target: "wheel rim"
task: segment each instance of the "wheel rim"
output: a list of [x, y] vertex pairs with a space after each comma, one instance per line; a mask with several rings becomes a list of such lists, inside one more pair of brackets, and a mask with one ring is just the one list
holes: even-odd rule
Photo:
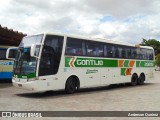
[[144, 82], [145, 78], [144, 75], [140, 75], [140, 82]]
[[135, 78], [137, 77], [133, 77], [132, 81], [135, 83], [137, 79]]
[[76, 85], [74, 81], [72, 80], [70, 83], [70, 89], [73, 91], [77, 90], [76, 89]]
[[137, 77], [138, 76], [134, 75], [132, 77], [131, 83], [133, 86], [137, 85], [138, 79], [137, 81]]

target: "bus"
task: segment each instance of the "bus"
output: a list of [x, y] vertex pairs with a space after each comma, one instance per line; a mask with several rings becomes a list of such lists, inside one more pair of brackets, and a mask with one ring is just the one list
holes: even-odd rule
[[[39, 92], [43, 91], [58, 90], [64, 90], [68, 93], [73, 93], [82, 88], [103, 86], [113, 84], [123, 83], [130, 82], [132, 86], [138, 85], [142, 85], [145, 81], [154, 79], [155, 60], [154, 57], [154, 51], [153, 47], [128, 44], [122, 42], [100, 39], [91, 38], [78, 36], [61, 34], [53, 33], [45, 33], [43, 34], [34, 35], [28, 36], [23, 38], [20, 44], [17, 48], [17, 53], [15, 59], [13, 75], [12, 82], [14, 86], [24, 89]], [[13, 59], [8, 57], [12, 48], [7, 49], [7, 59]]]
[[[7, 60], [6, 57], [6, 52], [9, 47], [12, 47], [10, 46], [2, 46], [1, 44], [0, 49], [0, 80], [8, 80], [6, 79], [11, 80], [12, 78], [13, 65], [14, 61], [12, 60]], [[13, 51], [11, 51], [11, 54], [13, 54]]]

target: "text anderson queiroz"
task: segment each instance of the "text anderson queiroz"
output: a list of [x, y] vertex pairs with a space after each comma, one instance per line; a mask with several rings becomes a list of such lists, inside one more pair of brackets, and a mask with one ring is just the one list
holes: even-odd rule
[[150, 113], [144, 112], [146, 113], [128, 113], [128, 116], [131, 117], [158, 117], [159, 116], [158, 113]]

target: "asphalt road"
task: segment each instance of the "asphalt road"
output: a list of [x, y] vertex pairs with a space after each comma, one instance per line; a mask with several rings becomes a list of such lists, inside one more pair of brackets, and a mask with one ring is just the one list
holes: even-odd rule
[[[13, 87], [11, 83], [0, 83], [0, 111], [160, 111], [160, 72], [156, 72], [154, 81], [148, 81], [144, 83], [146, 84], [139, 86], [130, 86], [130, 84], [126, 84], [114, 85], [97, 88], [82, 89], [80, 92], [73, 94], [67, 94], [66, 95], [64, 91], [53, 91], [41, 93], [36, 93], [20, 89]], [[97, 119], [99, 118], [86, 118], [88, 119]], [[123, 118], [123, 120], [127, 120], [129, 118]], [[68, 118], [58, 118], [61, 119], [70, 119]], [[79, 119], [77, 118], [71, 118], [74, 119]], [[102, 118], [100, 119], [104, 119], [106, 118]], [[114, 118], [110, 118], [108, 119], [112, 119]]]

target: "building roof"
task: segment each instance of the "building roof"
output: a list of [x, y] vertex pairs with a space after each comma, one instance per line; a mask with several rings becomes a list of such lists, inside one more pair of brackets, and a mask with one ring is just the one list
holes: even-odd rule
[[0, 45], [5, 45], [14, 46], [18, 46], [22, 38], [28, 34], [25, 34], [21, 32], [16, 31], [12, 29], [8, 29], [7, 27], [2, 27], [0, 24]]

